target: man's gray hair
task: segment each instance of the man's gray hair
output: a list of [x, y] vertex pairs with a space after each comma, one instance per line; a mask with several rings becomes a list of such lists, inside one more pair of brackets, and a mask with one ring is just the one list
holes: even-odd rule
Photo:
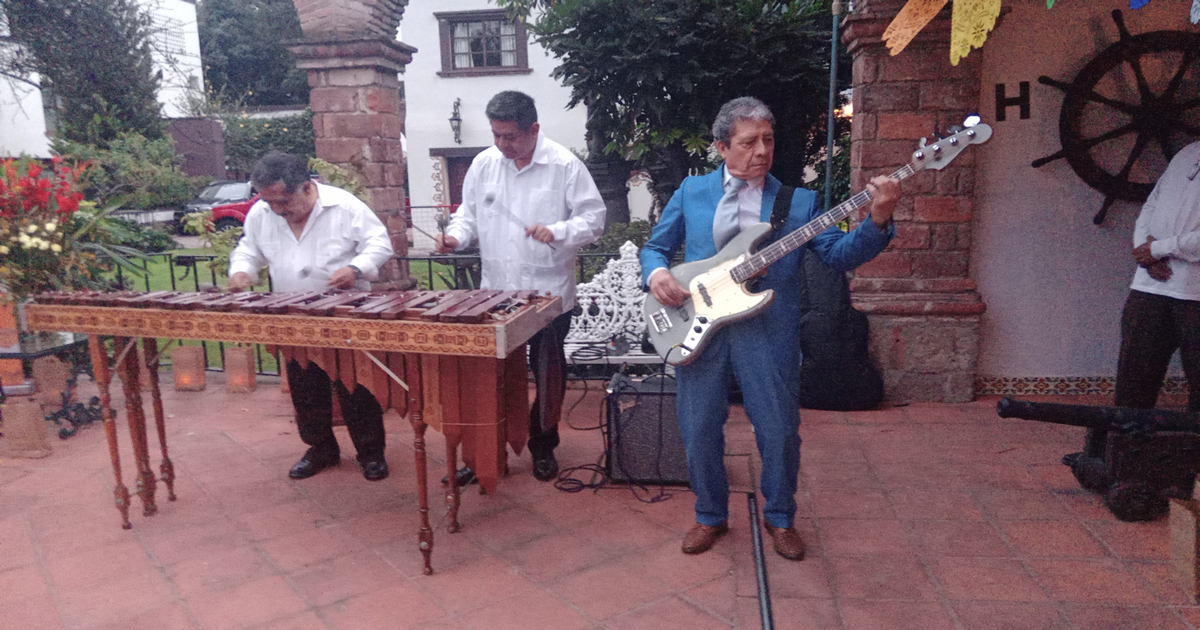
[[729, 144], [735, 124], [742, 121], [766, 121], [774, 128], [775, 119], [769, 108], [761, 101], [753, 97], [740, 97], [729, 101], [722, 106], [713, 124], [712, 131], [714, 141]]

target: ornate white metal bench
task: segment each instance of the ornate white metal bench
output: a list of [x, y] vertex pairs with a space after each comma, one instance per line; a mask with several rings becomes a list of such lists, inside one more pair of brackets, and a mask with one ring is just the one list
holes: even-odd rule
[[579, 311], [573, 316], [564, 349], [569, 364], [620, 364], [625, 363], [654, 364], [662, 361], [656, 354], [643, 352], [641, 346], [645, 325], [642, 309], [645, 295], [641, 287], [641, 273], [637, 246], [628, 240], [619, 250], [620, 257], [607, 262], [605, 268], [590, 280], [577, 286], [577, 302]]

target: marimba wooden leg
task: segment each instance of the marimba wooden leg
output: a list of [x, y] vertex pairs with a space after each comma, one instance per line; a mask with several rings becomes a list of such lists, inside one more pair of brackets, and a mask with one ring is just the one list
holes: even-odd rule
[[430, 525], [429, 516], [427, 477], [427, 463], [425, 443], [424, 437], [427, 427], [423, 421], [421, 411], [410, 411], [410, 421], [414, 430], [414, 444], [416, 471], [421, 522], [419, 530], [419, 548], [424, 558], [424, 574], [429, 576], [433, 573], [431, 562], [433, 543], [433, 532]]
[[112, 408], [110, 391], [111, 377], [108, 360], [108, 355], [104, 348], [104, 342], [100, 335], [89, 335], [89, 347], [95, 380], [98, 387], [106, 436], [115, 477], [114, 497], [116, 506], [122, 516], [122, 528], [130, 530], [131, 526], [128, 515], [130, 496], [127, 487], [123, 484], [114, 412]]
[[155, 500], [156, 480], [149, 461], [146, 423], [140, 389], [140, 365], [138, 364], [135, 339], [117, 337], [116, 341], [120, 349], [118, 368], [118, 373], [122, 381], [125, 397], [128, 425], [138, 474], [136, 484], [136, 492], [143, 504], [143, 514], [148, 517], [157, 511]]
[[157, 339], [152, 337], [143, 338], [143, 348], [145, 355], [152, 399], [152, 404], [155, 421], [156, 429], [160, 444], [162, 460], [160, 467], [161, 479], [166, 484], [168, 491], [168, 501], [176, 501], [173, 484], [175, 477], [173, 465], [169, 457], [165, 433], [164, 409], [161, 396], [158, 370], [159, 364], [157, 344]]

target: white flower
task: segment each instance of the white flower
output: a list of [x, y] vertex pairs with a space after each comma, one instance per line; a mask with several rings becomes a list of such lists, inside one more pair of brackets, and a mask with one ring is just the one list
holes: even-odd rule
[[49, 241], [41, 240], [38, 245], [38, 250], [45, 250], [49, 249], [51, 245]]
[[52, 244], [50, 247], [51, 251], [58, 253], [62, 252], [62, 246], [58, 244]]
[[27, 229], [27, 232], [31, 234], [36, 232], [37, 231], [39, 226], [35, 224], [30, 224]]
[[30, 241], [26, 240], [21, 243], [22, 249], [29, 249], [32, 247], [32, 243]]
[[53, 221], [46, 223], [44, 227], [46, 231], [51, 233], [55, 231], [57, 226], [57, 223]]
[[8, 247], [4, 245], [0, 245], [0, 255], [6, 254], [10, 251]]

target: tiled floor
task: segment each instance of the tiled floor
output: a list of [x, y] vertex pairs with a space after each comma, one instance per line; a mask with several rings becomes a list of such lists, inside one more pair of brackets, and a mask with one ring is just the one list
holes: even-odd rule
[[[567, 494], [531, 478], [528, 455], [511, 459], [511, 472], [494, 495], [466, 494], [458, 534], [437, 530], [433, 576], [423, 576], [415, 535], [417, 520], [411, 433], [405, 420], [388, 415], [390, 479], [367, 483], [351, 463], [352, 448], [343, 431], [343, 465], [306, 481], [289, 481], [284, 473], [303, 450], [278, 383], [266, 382], [255, 394], [226, 395], [215, 374], [206, 393], [165, 392], [170, 452], [178, 473], [177, 502], [168, 502], [160, 483], [158, 515], [143, 517], [135, 499], [132, 530], [122, 530], [112, 500], [112, 472], [101, 426], [53, 444], [54, 453], [43, 460], [0, 458], [0, 629], [95, 628], [268, 628], [687, 629], [761, 627], [746, 496], [734, 494], [730, 533], [708, 554], [686, 557], [678, 551], [681, 535], [692, 522], [690, 493], [678, 491], [669, 499], [648, 504], [623, 487]], [[796, 564], [766, 553], [776, 628], [916, 629], [1196, 628], [1200, 611], [1167, 577], [1167, 523], [1120, 523], [1057, 462], [1081, 442], [1080, 430], [995, 417], [992, 400], [962, 405], [913, 405], [860, 413], [804, 412], [799, 526], [811, 546], [808, 559]], [[593, 430], [565, 430], [558, 457], [565, 466], [596, 463], [602, 455], [601, 435]], [[569, 417], [577, 428], [596, 424], [602, 396], [593, 386]], [[744, 450], [751, 438], [739, 411], [730, 426], [730, 451]], [[430, 434], [431, 467], [441, 476], [440, 437]], [[122, 441], [126, 484], [133, 477], [122, 412]]]

